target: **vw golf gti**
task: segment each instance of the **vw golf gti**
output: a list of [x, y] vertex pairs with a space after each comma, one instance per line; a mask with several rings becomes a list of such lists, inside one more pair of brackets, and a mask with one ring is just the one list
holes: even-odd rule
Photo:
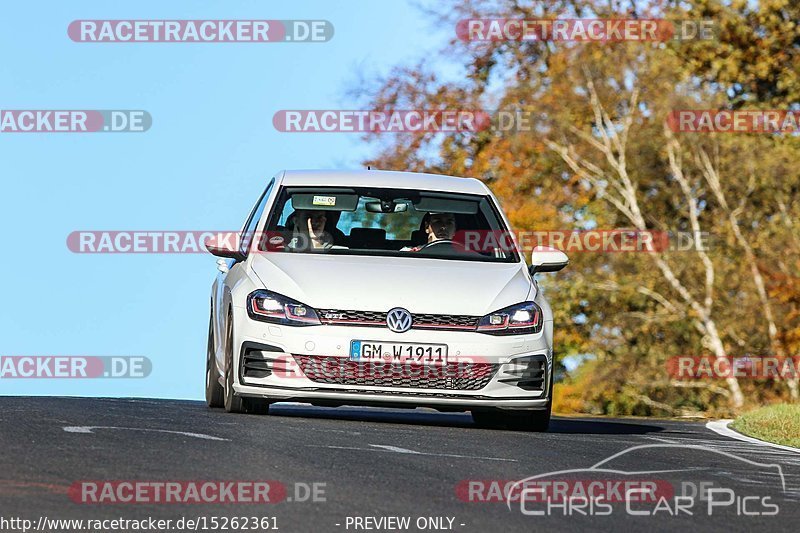
[[559, 250], [535, 248], [528, 266], [510, 233], [509, 223], [489, 189], [479, 180], [419, 173], [372, 171], [282, 171], [271, 179], [238, 234], [221, 234], [205, 243], [209, 251], [218, 257], [218, 272], [212, 288], [206, 371], [206, 397], [209, 407], [223, 407], [230, 412], [268, 413], [271, 402], [291, 401], [323, 406], [353, 405], [433, 408], [443, 411], [470, 411], [477, 424], [543, 432], [549, 425], [553, 385], [553, 314], [534, 277], [537, 272], [554, 272], [566, 266], [569, 259]]

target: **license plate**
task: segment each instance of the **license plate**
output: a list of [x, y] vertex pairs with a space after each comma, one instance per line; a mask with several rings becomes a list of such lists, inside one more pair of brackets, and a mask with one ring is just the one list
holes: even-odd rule
[[444, 365], [448, 363], [447, 345], [441, 344], [431, 344], [352, 340], [349, 360], [360, 362], [403, 363], [417, 363], [425, 365]]

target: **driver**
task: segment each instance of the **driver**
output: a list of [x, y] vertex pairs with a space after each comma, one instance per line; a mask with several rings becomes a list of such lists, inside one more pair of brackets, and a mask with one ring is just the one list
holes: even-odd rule
[[456, 223], [454, 214], [450, 213], [432, 213], [428, 212], [424, 216], [422, 221], [424, 230], [427, 236], [427, 241], [426, 245], [413, 247], [414, 248], [406, 247], [401, 251], [418, 251], [424, 247], [438, 241], [451, 241], [455, 235], [456, 231]]
[[424, 229], [427, 235], [428, 244], [438, 240], [452, 240], [456, 231], [456, 227], [455, 216], [451, 213], [427, 213], [423, 219]]
[[327, 218], [325, 211], [317, 210], [297, 210], [295, 214], [293, 237], [287, 247], [293, 250], [312, 250], [316, 249], [325, 250], [329, 249], [333, 247], [333, 238], [325, 229]]

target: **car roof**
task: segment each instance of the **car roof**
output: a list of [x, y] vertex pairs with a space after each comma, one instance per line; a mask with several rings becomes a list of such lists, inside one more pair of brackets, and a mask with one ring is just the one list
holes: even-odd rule
[[397, 171], [367, 170], [287, 170], [283, 172], [282, 184], [289, 186], [325, 186], [376, 187], [453, 192], [486, 195], [489, 191], [485, 184], [476, 179], [424, 173]]

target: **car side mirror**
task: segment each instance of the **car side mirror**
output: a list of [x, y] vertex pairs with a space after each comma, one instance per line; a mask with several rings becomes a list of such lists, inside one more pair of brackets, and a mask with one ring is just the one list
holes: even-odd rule
[[558, 249], [540, 246], [538, 246], [531, 251], [531, 263], [529, 270], [532, 277], [535, 273], [544, 272], [553, 272], [560, 271], [569, 264], [569, 259], [567, 255]]
[[208, 252], [217, 257], [233, 259], [237, 261], [243, 260], [244, 258], [238, 248], [238, 234], [234, 233], [221, 233], [207, 238], [204, 244]]

